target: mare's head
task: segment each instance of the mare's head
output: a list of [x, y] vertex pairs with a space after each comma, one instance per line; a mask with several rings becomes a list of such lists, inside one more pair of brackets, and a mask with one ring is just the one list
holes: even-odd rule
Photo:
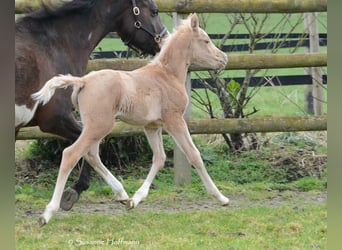
[[117, 26], [117, 32], [125, 44], [134, 49], [140, 50], [143, 52], [148, 53], [154, 55], [160, 51], [161, 43], [162, 38], [168, 34], [167, 30], [161, 21], [158, 10], [157, 6], [153, 0], [125, 0], [124, 3], [129, 5], [121, 15], [120, 25]]
[[211, 69], [221, 69], [225, 67], [228, 61], [228, 58], [226, 54], [216, 47], [210, 39], [207, 33], [203, 29], [199, 27], [199, 20], [197, 14], [190, 14], [187, 20], [189, 27], [192, 31], [192, 36], [191, 41], [192, 53], [190, 61], [191, 65]]

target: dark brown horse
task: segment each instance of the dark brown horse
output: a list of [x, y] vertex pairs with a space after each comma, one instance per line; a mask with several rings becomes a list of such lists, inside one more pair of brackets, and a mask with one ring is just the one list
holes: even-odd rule
[[[160, 50], [160, 40], [167, 32], [161, 22], [156, 4], [151, 0], [75, 0], [66, 3], [56, 9], [52, 10], [45, 6], [40, 10], [21, 19], [16, 22], [15, 49], [15, 125], [16, 136], [21, 127], [28, 126], [39, 126], [42, 131], [47, 132], [61, 136], [73, 142], [79, 137], [82, 128], [75, 118], [72, 113], [73, 108], [70, 98], [72, 89], [58, 90], [49, 103], [44, 106], [36, 106], [30, 95], [40, 89], [47, 80], [56, 75], [69, 73], [74, 75], [81, 76], [85, 74], [88, 60], [91, 53], [100, 40], [109, 32], [116, 31], [126, 45], [153, 55]], [[60, 206], [65, 210], [69, 210], [78, 199], [80, 193], [89, 187], [90, 167], [86, 162], [82, 169], [79, 179], [69, 188], [65, 192]]]

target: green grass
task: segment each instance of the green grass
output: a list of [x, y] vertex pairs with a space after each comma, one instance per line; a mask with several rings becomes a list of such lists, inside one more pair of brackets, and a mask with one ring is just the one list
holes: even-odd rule
[[[44, 208], [51, 196], [52, 190], [31, 185], [17, 191], [16, 198], [16, 210], [15, 229], [16, 249], [159, 249], [313, 249], [326, 249], [327, 239], [327, 208], [325, 203], [317, 204], [303, 201], [296, 190], [301, 184], [286, 185], [286, 189], [279, 192], [275, 187], [280, 188], [275, 185], [265, 183], [250, 183], [241, 185], [225, 180], [215, 180], [219, 189], [230, 197], [232, 203], [231, 207], [222, 207], [208, 203], [210, 199], [204, 190], [203, 185], [194, 179], [191, 185], [177, 187], [169, 183], [172, 177], [172, 170], [165, 169], [159, 173], [155, 183], [158, 189], [152, 189], [147, 199], [139, 206], [131, 211], [119, 210], [119, 212], [111, 211], [123, 205], [111, 201], [114, 197], [104, 183], [95, 178], [92, 182], [90, 189], [84, 193], [73, 210], [56, 214], [45, 227], [39, 228], [37, 224], [38, 215]], [[131, 195], [141, 184], [141, 180], [134, 177], [122, 180], [126, 189]], [[301, 195], [308, 196], [323, 189], [311, 185], [310, 192]], [[108, 204], [107, 212], [97, 208], [97, 204]], [[268, 203], [280, 196], [284, 201], [278, 204]], [[82, 207], [91, 207], [88, 212], [82, 212]], [[203, 208], [196, 205], [202, 203], [209, 204]], [[208, 168], [209, 173], [213, 174], [213, 168]], [[313, 183], [307, 178], [304, 182]]]
[[[228, 146], [224, 143], [210, 142], [209, 136], [197, 135], [193, 135], [192, 137], [201, 154], [203, 160], [209, 174], [216, 181], [224, 183], [246, 184], [251, 183], [286, 184], [291, 185], [289, 182], [295, 181], [302, 177], [319, 177], [319, 183], [312, 183], [316, 188], [323, 189], [326, 182], [326, 174], [325, 170], [326, 166], [321, 161], [315, 162], [315, 160], [320, 158], [314, 155], [326, 155], [327, 151], [327, 146], [315, 141], [315, 136], [309, 137], [302, 133], [279, 133], [268, 138], [260, 138], [260, 149], [256, 151], [253, 150], [235, 154], [230, 151]], [[27, 176], [27, 170], [21, 170], [19, 165], [17, 171], [17, 176], [16, 194], [32, 195], [50, 190], [51, 193], [57, 176], [58, 168], [39, 166], [38, 174], [30, 175], [30, 179], [24, 179], [20, 176]], [[144, 178], [148, 173], [150, 167], [152, 155], [148, 154], [150, 156], [143, 155], [135, 161], [124, 167], [127, 171], [123, 172], [114, 166], [108, 166], [109, 170], [124, 184], [128, 192], [132, 194], [138, 188], [140, 180]], [[167, 167], [160, 170], [154, 182], [157, 186], [161, 186], [165, 188], [174, 183], [174, 176], [172, 164], [172, 156], [167, 159]], [[192, 181], [196, 188], [203, 188], [200, 178], [193, 168]], [[166, 152], [172, 152], [172, 141], [169, 136], [163, 135]], [[78, 176], [79, 171], [75, 169], [69, 178], [67, 185], [70, 185]], [[110, 189], [100, 191], [95, 189], [93, 191], [99, 194], [112, 194]], [[103, 182], [101, 178], [93, 172], [95, 179]], [[301, 166], [303, 160], [306, 160], [305, 168]], [[267, 141], [267, 145], [263, 145], [263, 141]], [[315, 165], [321, 165], [320, 169]], [[294, 176], [295, 171], [299, 174]], [[310, 188], [303, 191], [310, 191]], [[59, 164], [59, 162], [53, 164]]]
[[[302, 186], [306, 187], [302, 195], [306, 197], [312, 194], [320, 192], [325, 189], [312, 183], [318, 183], [312, 177], [289, 184], [279, 185], [263, 182], [253, 182], [242, 185], [218, 177], [220, 166], [215, 169], [209, 166], [208, 171], [212, 176], [220, 190], [229, 196], [233, 205], [229, 207], [221, 207], [214, 203], [207, 203], [212, 200], [206, 193], [203, 186], [195, 176], [191, 185], [177, 187], [170, 183], [173, 177], [171, 169], [163, 169], [158, 175], [154, 183], [157, 188], [150, 190], [150, 194], [145, 201], [136, 208], [130, 211], [120, 210], [116, 213], [118, 207], [122, 208], [121, 204], [113, 202], [114, 197], [107, 185], [97, 178], [93, 179], [89, 190], [82, 194], [81, 198], [72, 210], [68, 212], [61, 212], [54, 216], [45, 227], [39, 228], [37, 224], [38, 214], [42, 212], [52, 194], [52, 182], [48, 188], [34, 184], [26, 185], [16, 189], [16, 207], [15, 230], [16, 249], [165, 249], [322, 249], [326, 249], [327, 239], [327, 208], [325, 203], [317, 204], [300, 199], [298, 191]], [[123, 184], [130, 195], [142, 184], [142, 180], [134, 176], [123, 180]], [[107, 210], [96, 209], [99, 204], [108, 204]], [[267, 202], [281, 198], [283, 202], [276, 204]], [[88, 212], [81, 211], [83, 207], [88, 207]], [[197, 204], [209, 204], [203, 208]], [[227, 171], [220, 174], [227, 176]], [[250, 161], [254, 157], [249, 155]]]
[[[122, 205], [113, 201], [115, 197], [106, 183], [98, 176], [92, 178], [90, 188], [85, 192], [72, 210], [68, 212], [58, 212], [44, 228], [39, 228], [37, 224], [38, 216], [51, 198], [58, 169], [51, 169], [24, 183], [16, 183], [16, 202], [15, 235], [17, 249], [171, 249], [326, 249], [327, 239], [327, 208], [325, 203], [317, 202], [316, 195], [326, 192], [326, 173], [320, 178], [309, 176], [290, 182], [284, 182], [280, 175], [271, 176], [278, 172], [269, 165], [273, 162], [269, 158], [277, 155], [276, 148], [268, 147], [256, 152], [247, 152], [239, 155], [227, 154], [227, 146], [220, 144], [209, 144], [201, 137], [194, 136], [195, 142], [201, 152], [208, 171], [220, 190], [230, 198], [231, 206], [221, 207], [208, 195], [196, 172], [193, 170], [191, 184], [178, 187], [173, 184], [173, 168], [164, 168], [158, 174], [148, 197], [137, 208], [126, 212]], [[282, 142], [285, 148], [280, 151], [284, 154], [309, 147], [316, 152], [326, 152], [323, 147], [314, 144], [297, 136], [283, 133], [273, 139], [279, 146]], [[138, 189], [150, 168], [139, 168], [137, 172], [132, 172], [128, 178], [115, 174], [121, 181], [130, 196]], [[77, 177], [77, 173], [73, 173], [67, 185]]]
[[116, 215], [86, 214], [55, 217], [48, 225], [41, 229], [36, 226], [36, 218], [17, 219], [17, 223], [21, 227], [16, 229], [16, 235], [17, 249], [115, 249], [119, 248], [132, 249], [326, 249], [327, 239], [327, 228], [326, 223], [327, 217], [325, 205], [307, 206], [303, 211], [284, 206], [272, 208], [268, 207], [250, 207], [237, 210], [195, 211], [188, 211], [175, 213], [161, 212], [145, 212], [133, 211], [123, 214]]
[[[302, 116], [306, 114], [304, 110], [304, 102], [305, 86], [301, 85], [299, 86], [291, 86], [263, 87], [259, 88], [258, 92], [253, 97], [247, 105], [245, 109], [245, 113], [252, 112], [254, 107], [259, 111], [252, 116], [255, 117], [280, 116]], [[213, 108], [214, 112], [218, 118], [222, 116], [221, 107], [218, 99], [216, 95], [210, 92], [209, 91], [209, 95]], [[192, 98], [192, 106], [191, 110], [194, 118], [206, 118], [209, 116], [196, 106], [196, 101]], [[204, 90], [199, 89], [195, 90], [205, 97]], [[323, 107], [324, 107], [324, 113], [327, 114], [327, 103], [325, 103]], [[327, 100], [327, 91], [324, 91], [325, 100]], [[250, 88], [249, 91], [253, 91], [253, 88]]]

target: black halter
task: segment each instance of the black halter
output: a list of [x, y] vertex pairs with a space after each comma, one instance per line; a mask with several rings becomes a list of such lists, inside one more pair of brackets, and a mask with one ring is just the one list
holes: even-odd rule
[[[153, 37], [156, 43], [160, 43], [162, 38], [167, 32], [167, 28], [165, 26], [159, 34], [152, 32], [146, 28], [142, 25], [141, 21], [138, 20], [138, 18], [140, 14], [141, 13], [139, 8], [136, 3], [136, 0], [132, 0], [133, 12], [135, 20], [134, 25], [134, 26], [136, 29], [140, 29], [144, 31]], [[124, 42], [127, 46], [136, 51], [140, 52], [140, 50], [135, 47], [131, 42], [133, 38], [132, 36], [129, 40]]]

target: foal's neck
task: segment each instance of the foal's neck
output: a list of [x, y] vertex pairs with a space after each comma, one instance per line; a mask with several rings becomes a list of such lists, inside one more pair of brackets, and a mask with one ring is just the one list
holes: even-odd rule
[[168, 73], [173, 75], [179, 79], [184, 84], [188, 69], [190, 65], [191, 49], [191, 35], [183, 29], [182, 31], [178, 31], [179, 33], [174, 34], [174, 35], [166, 46], [164, 50], [160, 54], [158, 58], [159, 61], [166, 69]]

